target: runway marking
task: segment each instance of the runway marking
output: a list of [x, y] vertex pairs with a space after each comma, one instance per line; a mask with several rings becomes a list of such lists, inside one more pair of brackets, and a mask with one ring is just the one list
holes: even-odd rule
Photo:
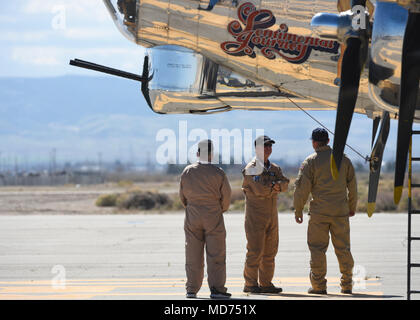
[[[0, 287], [0, 294], [9, 293], [31, 293], [68, 292], [106, 292], [111, 291], [115, 289], [130, 288], [184, 288], [184, 285], [174, 285], [170, 283], [166, 285], [151, 285], [153, 286], [145, 285], [116, 285], [110, 286], [106, 284], [102, 286], [71, 286], [67, 285], [65, 288], [61, 289], [45, 285], [46, 286], [22, 286]], [[244, 285], [234, 285], [226, 283], [227, 288], [242, 288]], [[366, 284], [366, 286], [379, 286], [382, 284], [375, 283], [370, 284]], [[303, 284], [293, 285], [296, 287], [308, 286]]]
[[[67, 279], [65, 283], [76, 283], [80, 285], [84, 283], [88, 284], [93, 283], [101, 283], [122, 284], [127, 282], [133, 284], [147, 283], [148, 284], [157, 284], [170, 282], [175, 283], [179, 282], [186, 283], [186, 278], [141, 278], [137, 279], [135, 278], [120, 279], [114, 278], [112, 279]], [[300, 283], [308, 284], [309, 282], [308, 277], [274, 277], [272, 282], [277, 282], [282, 284], [287, 283], [293, 284]], [[0, 281], [0, 285], [7, 284], [13, 284], [17, 285], [20, 284], [43, 285], [51, 285], [51, 280], [32, 280], [28, 281]], [[228, 278], [226, 283], [239, 283], [243, 284], [245, 279], [241, 278]], [[340, 278], [327, 278], [329, 284], [340, 284]], [[368, 283], [373, 283], [378, 282], [382, 279], [376, 278], [371, 278], [364, 280]], [[208, 280], [205, 277], [203, 281], [204, 282]]]
[[[85, 299], [113, 297], [136, 297], [143, 299], [148, 297], [152, 299], [159, 299], [163, 297], [175, 297], [173, 296], [185, 297], [185, 278], [150, 278], [128, 279], [117, 279], [68, 279], [63, 288], [56, 287], [52, 286], [51, 280], [9, 281], [0, 281], [0, 299]], [[297, 278], [299, 277], [277, 277], [272, 280], [275, 285], [281, 285], [285, 291], [282, 295], [249, 295], [242, 292], [244, 282], [243, 278], [228, 278], [226, 284], [229, 290], [233, 295], [233, 297], [241, 298], [264, 299], [319, 298], [319, 296], [309, 295], [305, 292], [302, 292], [302, 287], [309, 287], [310, 283], [307, 277]], [[377, 288], [382, 285], [380, 279], [373, 278], [365, 280], [365, 289], [355, 289], [355, 292], [360, 292], [363, 298], [368, 299], [370, 295], [375, 298], [381, 297], [384, 293], [377, 291], [366, 291], [369, 289]], [[352, 298], [352, 296], [342, 295], [339, 293], [339, 278], [327, 278], [330, 298]], [[209, 292], [207, 285], [207, 279], [204, 279], [203, 286], [198, 295], [208, 298]]]

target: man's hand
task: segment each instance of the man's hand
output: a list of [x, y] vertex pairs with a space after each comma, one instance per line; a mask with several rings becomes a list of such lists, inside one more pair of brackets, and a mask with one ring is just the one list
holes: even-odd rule
[[280, 193], [281, 192], [281, 188], [279, 184], [277, 183], [273, 185], [273, 190], [276, 192]]
[[300, 215], [296, 214], [296, 211], [295, 213], [295, 217], [296, 223], [301, 224], [303, 221], [303, 216], [301, 212]]
[[350, 211], [349, 214], [350, 217], [352, 217], [356, 214], [355, 213], [354, 211]]

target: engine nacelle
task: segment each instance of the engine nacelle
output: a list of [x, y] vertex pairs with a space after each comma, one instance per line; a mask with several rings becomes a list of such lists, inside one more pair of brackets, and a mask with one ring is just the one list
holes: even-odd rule
[[188, 113], [226, 110], [230, 108], [215, 97], [218, 72], [219, 66], [215, 63], [192, 50], [177, 46], [162, 46], [152, 48], [147, 50], [151, 63], [150, 69], [153, 73], [153, 78], [149, 83], [149, 94], [153, 111], [160, 113]]
[[[372, 35], [371, 48], [369, 64], [369, 96], [377, 105], [392, 114], [398, 114], [400, 101], [401, 65], [401, 61], [403, 41], [408, 15], [408, 10], [394, 2], [378, 1], [376, 5]], [[415, 116], [416, 120], [420, 120], [420, 99], [418, 99]]]
[[[234, 109], [278, 110], [290, 108], [290, 101], [286, 98], [292, 96], [265, 85], [258, 84], [235, 73], [219, 65], [210, 59], [187, 48], [171, 45], [148, 48], [147, 53], [150, 60], [149, 72], [154, 75], [148, 85], [148, 97], [152, 110], [158, 113], [188, 113], [205, 114], [228, 111]], [[311, 104], [314, 108], [318, 107], [313, 102], [306, 100], [299, 102], [307, 106]]]

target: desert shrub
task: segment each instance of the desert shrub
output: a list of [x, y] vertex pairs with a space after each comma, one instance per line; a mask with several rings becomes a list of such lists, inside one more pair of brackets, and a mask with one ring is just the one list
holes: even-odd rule
[[117, 193], [113, 193], [115, 194], [105, 194], [100, 196], [96, 201], [96, 206], [103, 207], [111, 207], [116, 206], [117, 198], [118, 200], [119, 194]]
[[127, 202], [130, 195], [130, 193], [122, 193], [124, 194], [120, 194], [117, 199], [116, 202], [115, 206], [119, 208], [123, 208], [125, 207]]
[[420, 190], [418, 189], [414, 190], [413, 189], [412, 196], [412, 205], [413, 209], [420, 210]]
[[[368, 190], [367, 185], [360, 185], [362, 184], [358, 185], [358, 200], [357, 205], [356, 212], [367, 212], [367, 206], [368, 194]], [[375, 211], [377, 212], [377, 208]]]
[[149, 210], [153, 208], [154, 208], [156, 203], [151, 195], [152, 194], [148, 192], [146, 193], [129, 193], [125, 198], [124, 196], [124, 200], [119, 202], [119, 208], [124, 209], [140, 209]]
[[159, 193], [152, 193], [151, 195], [154, 199], [158, 207], [166, 206], [172, 204], [172, 200], [170, 198], [167, 194]]
[[96, 202], [96, 206], [115, 206], [121, 209], [128, 209], [126, 210], [135, 209], [147, 210], [156, 209], [166, 209], [171, 208], [173, 201], [168, 195], [155, 192], [150, 192], [132, 191], [121, 194], [113, 194], [103, 195], [98, 198]]
[[[359, 200], [357, 205], [356, 212], [365, 213], [367, 212], [367, 200], [365, 201], [361, 201]], [[377, 208], [376, 207], [375, 212], [378, 212]]]
[[172, 204], [170, 208], [172, 210], [183, 210], [185, 209], [178, 195], [179, 194], [177, 194], [172, 197]]
[[229, 210], [232, 211], [244, 211], [245, 209], [245, 200], [237, 200], [231, 204]]
[[239, 200], [244, 200], [245, 198], [245, 196], [241, 188], [234, 188], [232, 189], [231, 200], [231, 204], [232, 204]]
[[149, 192], [133, 192], [127, 193], [122, 196], [118, 198], [117, 204], [118, 208], [123, 209], [139, 209], [143, 210], [158, 209], [166, 206], [169, 207], [172, 203], [172, 201], [168, 195], [159, 193], [152, 192], [148, 191]]
[[[398, 212], [403, 212], [407, 213], [408, 211], [408, 190], [404, 190], [401, 200], [398, 206]], [[412, 209], [415, 210], [420, 210], [420, 190], [416, 189], [412, 189], [412, 198], [411, 196], [412, 202]]]
[[394, 196], [393, 191], [387, 191], [389, 190], [380, 192], [378, 192], [376, 202], [376, 211], [379, 212], [393, 212], [397, 211], [397, 205], [395, 205], [394, 200]]
[[287, 192], [283, 192], [278, 195], [277, 204], [277, 208], [279, 212], [292, 211], [293, 209], [293, 192], [290, 191], [290, 187], [289, 190]]

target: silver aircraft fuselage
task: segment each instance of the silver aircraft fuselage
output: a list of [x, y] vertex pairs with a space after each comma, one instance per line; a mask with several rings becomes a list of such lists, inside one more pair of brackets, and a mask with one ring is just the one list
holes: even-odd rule
[[[341, 41], [333, 36], [324, 37], [311, 27], [312, 17], [321, 12], [337, 14], [350, 8], [349, 0], [230, 0], [103, 0], [116, 24], [126, 37], [149, 50], [153, 79], [148, 86], [154, 112], [171, 113], [222, 111], [234, 109], [263, 109], [274, 110], [297, 109], [290, 99], [305, 109], [322, 110], [337, 108], [341, 62], [344, 46]], [[395, 2], [368, 2], [372, 28], [369, 58], [361, 78], [358, 98], [355, 110], [372, 118], [381, 115], [383, 110], [388, 110], [395, 119], [398, 113], [402, 42], [408, 11]], [[420, 120], [420, 108], [418, 103], [414, 120]], [[337, 26], [326, 26], [334, 31]]]

